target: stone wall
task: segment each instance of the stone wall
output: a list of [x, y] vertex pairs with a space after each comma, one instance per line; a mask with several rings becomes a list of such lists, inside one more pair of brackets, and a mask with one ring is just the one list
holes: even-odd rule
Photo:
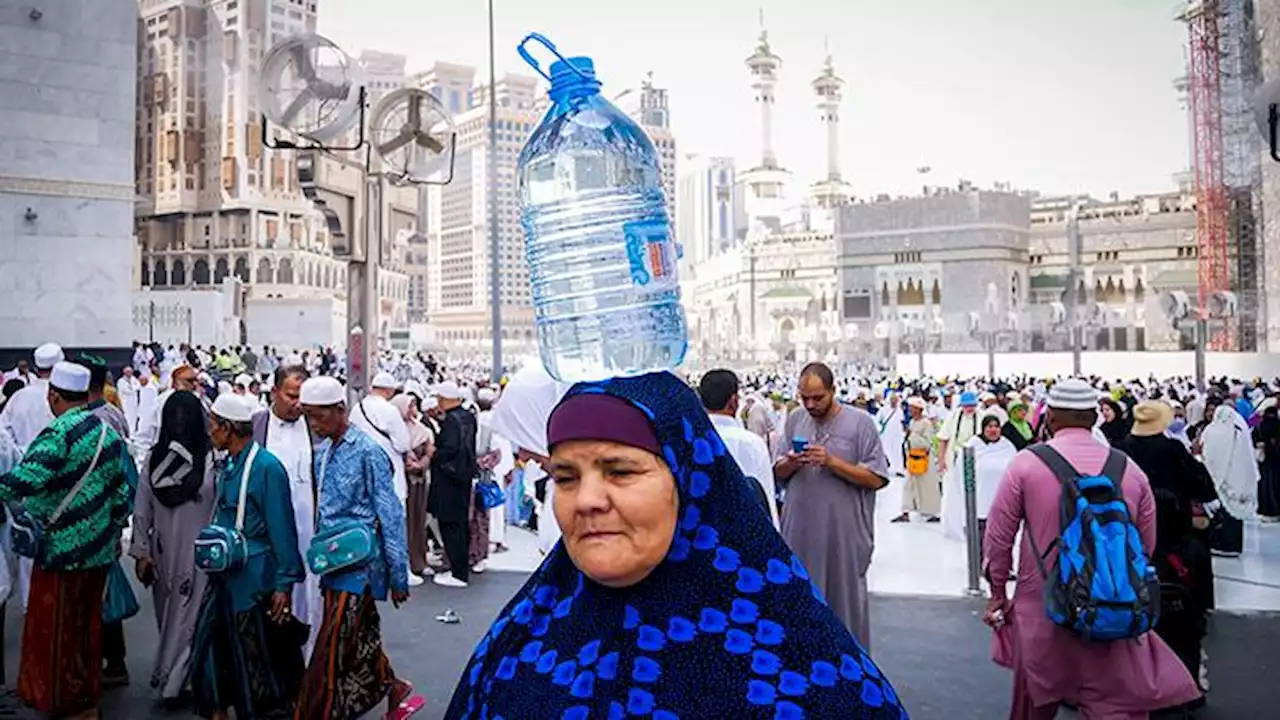
[[0, 2], [0, 347], [28, 348], [49, 340], [76, 347], [126, 347], [132, 338], [131, 300], [133, 253], [135, 72], [138, 10], [134, 0], [43, 0], [37, 3]]

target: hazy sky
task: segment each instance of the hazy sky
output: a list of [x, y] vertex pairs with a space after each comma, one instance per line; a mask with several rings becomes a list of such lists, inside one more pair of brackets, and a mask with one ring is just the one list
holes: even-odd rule
[[[732, 156], [747, 167], [759, 160], [758, 134], [745, 58], [752, 52], [758, 33], [757, 8], [762, 5], [773, 51], [783, 59], [775, 119], [775, 141], [780, 161], [806, 186], [825, 170], [825, 150], [810, 83], [822, 68], [824, 37], [846, 84], [842, 110], [841, 157], [844, 173], [859, 195], [919, 192], [918, 166], [932, 166], [929, 184], [950, 184], [963, 177], [986, 187], [997, 181], [1044, 192], [1136, 193], [1167, 190], [1188, 161], [1188, 123], [1171, 83], [1183, 73], [1186, 27], [1173, 20], [1175, 0], [726, 0], [652, 0], [633, 2], [573, 0], [496, 0], [497, 72], [531, 72], [514, 51], [527, 32], [544, 32], [567, 54], [592, 55], [609, 94], [637, 85], [648, 70], [670, 93], [672, 122], [680, 152]], [[320, 30], [355, 55], [364, 47], [407, 55], [411, 72], [441, 60], [471, 64], [487, 73], [487, 25], [485, 0], [319, 0]]]

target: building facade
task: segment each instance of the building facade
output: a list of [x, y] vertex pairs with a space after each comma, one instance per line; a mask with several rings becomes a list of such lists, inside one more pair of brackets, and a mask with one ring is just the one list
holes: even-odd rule
[[850, 348], [863, 357], [889, 360], [899, 352], [927, 349], [958, 350], [981, 346], [968, 334], [969, 312], [981, 312], [987, 323], [1001, 325], [1011, 312], [1023, 313], [1027, 304], [1027, 258], [1030, 229], [1030, 199], [1010, 192], [982, 191], [963, 184], [958, 189], [933, 189], [926, 196], [849, 205], [839, 209], [835, 249], [840, 281], [842, 327]]
[[[227, 277], [239, 278], [245, 306], [259, 305], [267, 315], [272, 301], [318, 303], [346, 316], [346, 261], [334, 257], [330, 227], [300, 187], [299, 165], [305, 154], [273, 149], [263, 142], [263, 121], [258, 99], [262, 61], [273, 45], [289, 36], [316, 31], [315, 0], [140, 0], [138, 4], [137, 113], [136, 233], [140, 251], [138, 276], [142, 286], [153, 290], [215, 288]], [[344, 208], [343, 232], [350, 235], [363, 223], [360, 174], [349, 159], [315, 155], [316, 175], [329, 184], [334, 203]], [[380, 327], [407, 327], [408, 278], [402, 268], [406, 253], [390, 251], [380, 274]], [[408, 214], [411, 229], [417, 222], [416, 193], [393, 193], [386, 212], [393, 217]], [[345, 336], [336, 336], [331, 323], [323, 323], [303, 331], [309, 343], [345, 345]], [[394, 73], [395, 55], [365, 54], [378, 83]], [[388, 224], [393, 229], [381, 241], [389, 247], [398, 241], [395, 222]]]
[[683, 247], [682, 278], [692, 279], [701, 263], [730, 249], [738, 240], [738, 230], [741, 226], [741, 208], [735, 163], [732, 158], [687, 155], [682, 158], [679, 168], [676, 193], [678, 214], [675, 219], [677, 236]]
[[1073, 205], [1080, 204], [1081, 272], [1076, 289], [1082, 320], [1086, 325], [1083, 342], [1087, 350], [1146, 351], [1182, 350], [1194, 348], [1194, 335], [1189, 328], [1173, 328], [1160, 307], [1160, 296], [1173, 291], [1184, 291], [1194, 299], [1198, 289], [1195, 197], [1188, 186], [1179, 191], [1121, 199], [1114, 195], [1108, 200], [1079, 197], [1039, 198], [1032, 202], [1030, 243], [1028, 253], [1031, 312], [1022, 328], [1031, 333], [1026, 342], [1028, 350], [1054, 350], [1070, 348], [1054, 330], [1049, 305], [1054, 302], [1066, 303], [1070, 257], [1068, 218]]
[[0, 284], [4, 310], [0, 317], [0, 354], [7, 350], [28, 359], [31, 348], [50, 340], [71, 348], [113, 349], [128, 346], [132, 333], [130, 281], [133, 264], [134, 79], [137, 50], [137, 8], [133, 0], [48, 0], [37, 3], [5, 3], [0, 23], [0, 78], [6, 87], [0, 94], [0, 257]]

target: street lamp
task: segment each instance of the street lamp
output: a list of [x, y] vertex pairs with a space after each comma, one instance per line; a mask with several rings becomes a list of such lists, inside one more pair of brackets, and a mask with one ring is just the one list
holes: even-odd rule
[[1220, 291], [1211, 294], [1203, 307], [1193, 306], [1187, 293], [1180, 291], [1172, 291], [1161, 296], [1161, 308], [1173, 327], [1181, 330], [1186, 324], [1193, 324], [1194, 330], [1196, 387], [1201, 393], [1206, 391], [1205, 351], [1211, 329], [1215, 332], [1225, 328], [1226, 324], [1236, 315], [1238, 304], [1235, 294], [1228, 291]]
[[967, 321], [968, 331], [971, 337], [980, 341], [987, 355], [988, 378], [993, 380], [996, 376], [995, 359], [996, 352], [1002, 341], [1016, 337], [1020, 324], [1020, 317], [1017, 311], [1010, 310], [1000, 317], [1000, 327], [984, 329], [982, 319], [977, 312], [968, 312]]

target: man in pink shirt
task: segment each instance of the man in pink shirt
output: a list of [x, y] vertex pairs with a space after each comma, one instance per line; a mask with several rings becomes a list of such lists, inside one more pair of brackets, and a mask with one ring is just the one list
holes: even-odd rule
[[[1055, 568], [1058, 535], [1061, 529], [1061, 484], [1052, 471], [1035, 455], [1024, 450], [1009, 464], [989, 513], [984, 546], [985, 566], [993, 593], [984, 620], [994, 627], [1007, 624], [1000, 632], [1012, 632], [1014, 683], [1010, 720], [1052, 720], [1060, 703], [1076, 704], [1085, 720], [1137, 720], [1147, 718], [1150, 711], [1190, 703], [1201, 694], [1179, 658], [1151, 631], [1134, 640], [1088, 641], [1053, 623], [1045, 613], [1044, 582], [1027, 535], [1033, 535], [1037, 547], [1045, 549], [1044, 568]], [[1099, 474], [1112, 449], [1095, 441], [1090, 433], [1097, 416], [1097, 393], [1085, 382], [1072, 379], [1056, 384], [1048, 397], [1048, 422], [1054, 437], [1047, 443], [1083, 475]], [[1154, 549], [1156, 532], [1155, 502], [1146, 476], [1136, 464], [1127, 461], [1120, 488], [1148, 558]], [[1013, 543], [1020, 527], [1024, 530], [1016, 581], [1017, 591], [1011, 601], [1006, 594], [1013, 567]]]

